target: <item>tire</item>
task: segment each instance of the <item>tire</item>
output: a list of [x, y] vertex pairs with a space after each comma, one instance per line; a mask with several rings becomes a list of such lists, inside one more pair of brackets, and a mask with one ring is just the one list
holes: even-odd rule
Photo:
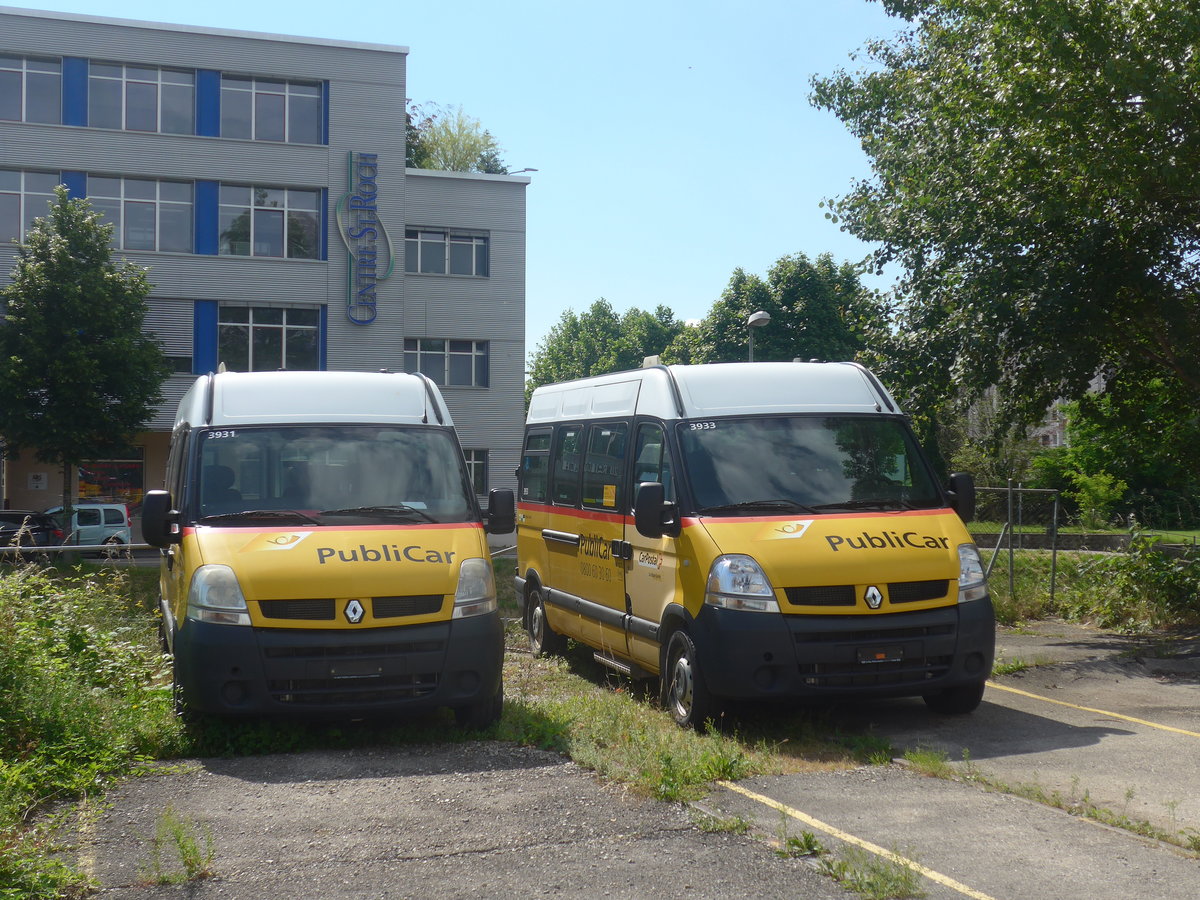
[[172, 663], [172, 700], [174, 713], [183, 723], [191, 723], [196, 721], [198, 717], [195, 711], [186, 703], [178, 676], [177, 663], [173, 658]]
[[455, 708], [454, 712], [457, 725], [462, 728], [474, 731], [482, 730], [487, 728], [500, 720], [503, 710], [503, 686], [502, 684], [493, 697], [468, 706]]
[[717, 700], [709, 691], [700, 665], [694, 642], [685, 629], [679, 629], [672, 633], [667, 644], [665, 659], [666, 664], [662, 670], [660, 703], [670, 713], [678, 725], [703, 731], [709, 721], [720, 721], [720, 706]]
[[529, 598], [531, 605], [527, 613], [526, 625], [533, 658], [539, 658], [551, 655], [563, 655], [567, 648], [567, 639], [553, 630], [548, 623], [543, 596], [543, 589], [535, 589], [530, 592]]
[[113, 559], [118, 558], [125, 552], [121, 549], [115, 549], [124, 543], [116, 536], [112, 536], [104, 541], [105, 548], [100, 554], [107, 559]]
[[948, 715], [964, 715], [972, 712], [980, 705], [985, 689], [985, 681], [981, 680], [940, 691], [923, 695], [923, 699], [928, 707], [935, 712]]

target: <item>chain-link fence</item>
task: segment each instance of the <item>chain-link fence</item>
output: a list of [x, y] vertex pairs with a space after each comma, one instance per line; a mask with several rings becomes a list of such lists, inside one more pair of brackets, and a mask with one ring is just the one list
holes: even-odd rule
[[[981, 552], [994, 594], [1015, 603], [1037, 593], [1051, 609], [1064, 572], [1062, 564], [1065, 554], [1067, 574], [1076, 570], [1081, 557], [1093, 554], [1126, 552], [1133, 537], [1133, 529], [1100, 531], [1084, 528], [1074, 516], [1068, 514], [1058, 491], [1025, 487], [1011, 481], [1006, 487], [978, 487], [976, 517], [968, 526]], [[1196, 534], [1153, 533], [1160, 538], [1159, 549], [1167, 553], [1177, 553], [1184, 546], [1196, 547]]]

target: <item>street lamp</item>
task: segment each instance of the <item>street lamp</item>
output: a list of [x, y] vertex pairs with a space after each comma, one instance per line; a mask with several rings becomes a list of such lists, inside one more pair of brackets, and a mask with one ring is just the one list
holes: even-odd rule
[[746, 325], [749, 335], [749, 361], [754, 362], [754, 330], [762, 327], [768, 324], [771, 320], [770, 314], [764, 311], [760, 310], [750, 314], [747, 320]]
[[510, 175], [515, 175], [527, 172], [535, 172], [540, 171], [536, 168], [524, 168], [514, 171], [504, 173]]

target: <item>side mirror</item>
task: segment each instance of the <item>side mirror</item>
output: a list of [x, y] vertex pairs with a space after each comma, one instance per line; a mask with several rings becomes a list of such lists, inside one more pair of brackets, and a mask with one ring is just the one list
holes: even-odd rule
[[972, 475], [965, 473], [954, 473], [950, 477], [949, 495], [951, 506], [958, 514], [964, 523], [969, 522], [974, 518], [976, 509], [976, 494], [974, 482]]
[[680, 533], [680, 525], [675, 504], [665, 501], [665, 487], [659, 482], [643, 482], [637, 486], [634, 507], [634, 521], [636, 530], [646, 538], [660, 538], [665, 535], [676, 536]]
[[509, 534], [515, 530], [516, 522], [515, 496], [512, 490], [504, 489], [494, 489], [489, 492], [488, 503], [486, 532], [492, 534]]
[[143, 538], [148, 544], [162, 549], [173, 543], [179, 543], [182, 536], [176, 528], [178, 513], [174, 510], [170, 493], [164, 490], [152, 490], [145, 493], [142, 509], [142, 528]]

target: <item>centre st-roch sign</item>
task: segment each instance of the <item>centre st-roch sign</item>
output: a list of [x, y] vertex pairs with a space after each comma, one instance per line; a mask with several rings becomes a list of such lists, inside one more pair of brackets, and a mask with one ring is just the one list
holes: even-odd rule
[[378, 195], [379, 162], [378, 154], [349, 152], [347, 164], [347, 192], [338, 201], [335, 212], [339, 234], [348, 254], [347, 283], [347, 318], [356, 324], [367, 325], [376, 319], [378, 311], [378, 286], [392, 275], [395, 263], [391, 240], [379, 216]]

